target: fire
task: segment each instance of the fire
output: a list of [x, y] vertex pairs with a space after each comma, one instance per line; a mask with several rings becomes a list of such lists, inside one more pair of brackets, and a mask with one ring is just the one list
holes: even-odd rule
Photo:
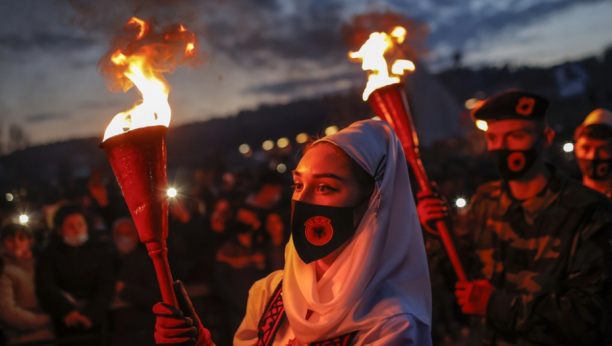
[[131, 130], [144, 127], [162, 125], [168, 127], [171, 119], [171, 110], [168, 100], [168, 96], [171, 89], [163, 74], [165, 72], [173, 72], [176, 65], [180, 65], [186, 62], [193, 62], [197, 52], [195, 35], [182, 25], [169, 27], [162, 33], [154, 32], [150, 24], [134, 16], [126, 24], [124, 28], [126, 34], [116, 39], [111, 49], [101, 60], [99, 64], [100, 71], [109, 80], [111, 89], [127, 91], [133, 86], [137, 88], [142, 97], [132, 108], [116, 115], [109, 124], [104, 135], [104, 140]]
[[404, 42], [407, 33], [405, 28], [398, 26], [393, 28], [390, 34], [383, 32], [375, 32], [370, 34], [369, 38], [361, 47], [358, 52], [349, 52], [349, 58], [362, 61], [362, 69], [372, 71], [368, 77], [368, 82], [364, 91], [363, 96], [365, 102], [371, 93], [377, 89], [388, 85], [395, 84], [400, 82], [400, 78], [406, 70], [413, 71], [415, 67], [414, 63], [409, 60], [401, 59], [395, 60], [391, 68], [391, 75], [385, 58], [385, 54], [391, 51], [395, 45]]

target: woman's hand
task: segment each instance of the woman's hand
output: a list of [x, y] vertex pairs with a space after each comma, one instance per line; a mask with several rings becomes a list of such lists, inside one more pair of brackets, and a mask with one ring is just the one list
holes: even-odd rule
[[157, 316], [154, 336], [157, 345], [215, 346], [210, 337], [210, 332], [202, 326], [199, 318], [196, 313], [184, 287], [181, 281], [174, 282], [174, 289], [180, 310], [167, 304], [161, 302], [154, 305], [153, 312]]
[[446, 201], [437, 193], [424, 194], [421, 190], [417, 195], [418, 202], [417, 207], [417, 212], [419, 216], [419, 219], [423, 227], [430, 233], [437, 234], [437, 233], [432, 226], [436, 221], [442, 220], [449, 215]]

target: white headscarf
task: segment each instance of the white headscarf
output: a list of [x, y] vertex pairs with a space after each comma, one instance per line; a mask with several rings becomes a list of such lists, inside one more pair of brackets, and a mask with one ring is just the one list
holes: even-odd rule
[[[317, 283], [315, 263], [306, 264], [299, 258], [291, 238], [286, 249], [286, 260], [283, 282], [283, 301], [290, 326], [296, 337], [302, 343], [311, 343], [358, 330], [367, 330], [379, 324], [384, 318], [403, 313], [409, 313], [425, 324], [431, 325], [431, 291], [427, 261], [422, 234], [411, 190], [405, 156], [399, 140], [388, 124], [381, 121], [368, 120], [356, 122], [344, 130], [319, 140], [335, 144], [343, 150], [371, 175], [375, 178], [376, 186], [368, 207], [352, 240]], [[313, 311], [313, 317], [307, 321], [305, 317], [308, 309]]]

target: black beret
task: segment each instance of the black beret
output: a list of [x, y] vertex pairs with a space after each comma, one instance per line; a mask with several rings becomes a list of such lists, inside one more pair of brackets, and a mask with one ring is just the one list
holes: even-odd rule
[[482, 120], [486, 121], [516, 119], [538, 121], [544, 119], [546, 111], [549, 105], [549, 102], [546, 98], [530, 93], [514, 89], [496, 95], [489, 98], [473, 109], [472, 113], [472, 117], [477, 120]]

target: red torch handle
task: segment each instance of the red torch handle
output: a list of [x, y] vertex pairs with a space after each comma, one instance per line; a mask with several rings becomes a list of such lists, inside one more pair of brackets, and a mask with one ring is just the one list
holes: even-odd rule
[[[422, 163], [419, 152], [417, 135], [413, 123], [406, 96], [402, 84], [394, 84], [377, 89], [369, 96], [368, 101], [371, 106], [377, 115], [390, 124], [400, 140], [408, 163], [411, 167], [419, 186], [420, 190], [428, 194], [432, 193], [432, 188]], [[436, 222], [436, 227], [454, 269], [460, 281], [467, 281], [466, 275], [450, 235], [447, 225], [443, 219]]]
[[162, 296], [162, 301], [177, 308], [179, 308], [173, 287], [173, 281], [167, 257], [168, 250], [166, 245], [166, 241], [162, 240], [161, 242], [152, 242], [146, 243], [147, 250], [149, 251], [149, 255], [153, 262]]
[[155, 268], [162, 296], [163, 302], [178, 308], [176, 297], [173, 288], [172, 276], [168, 265], [166, 239], [168, 235], [168, 203], [166, 193], [167, 188], [166, 155], [165, 135], [167, 128], [163, 126], [152, 126], [137, 129], [112, 137], [102, 143], [101, 147], [105, 150], [137, 229], [141, 243], [145, 243]]

